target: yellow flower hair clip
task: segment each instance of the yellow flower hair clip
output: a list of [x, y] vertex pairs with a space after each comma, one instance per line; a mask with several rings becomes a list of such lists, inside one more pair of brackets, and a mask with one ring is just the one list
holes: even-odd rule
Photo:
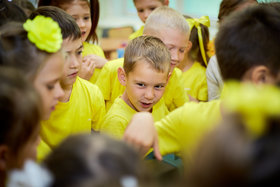
[[208, 27], [210, 27], [210, 20], [208, 16], [202, 16], [202, 17], [198, 19], [196, 18], [186, 19], [189, 25], [190, 29], [190, 32], [194, 26], [195, 27], [196, 27], [198, 31], [199, 47], [200, 45], [201, 54], [205, 64], [207, 67], [207, 63], [206, 56], [207, 55], [204, 49], [203, 42], [202, 33], [200, 24], [204, 25]]
[[241, 114], [242, 118], [248, 129], [250, 134], [254, 137], [261, 135], [266, 129], [267, 121], [272, 118], [280, 117], [280, 89], [274, 86], [268, 85], [264, 85], [258, 86], [251, 84], [247, 83], [227, 82], [224, 89], [222, 94], [223, 100], [223, 105], [227, 111], [232, 112], [236, 112]]
[[59, 27], [58, 23], [53, 20], [49, 17], [46, 17], [39, 15], [32, 20], [28, 19], [23, 25], [24, 29], [28, 32], [27, 36], [30, 41], [36, 45], [36, 47], [40, 49], [48, 52], [51, 53], [57, 52], [61, 47], [62, 41], [63, 41], [60, 27]]

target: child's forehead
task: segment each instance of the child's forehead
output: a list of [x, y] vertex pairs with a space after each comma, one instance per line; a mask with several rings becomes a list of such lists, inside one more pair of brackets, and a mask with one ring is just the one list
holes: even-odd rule
[[81, 38], [75, 39], [71, 38], [73, 37], [69, 37], [65, 39], [64, 38], [62, 46], [63, 50], [70, 51], [76, 50], [81, 48], [83, 46], [82, 44], [82, 40]]

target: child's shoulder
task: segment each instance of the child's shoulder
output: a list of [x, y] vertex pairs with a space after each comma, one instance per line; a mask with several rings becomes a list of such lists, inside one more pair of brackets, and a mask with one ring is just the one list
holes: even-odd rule
[[129, 36], [129, 40], [132, 40], [138, 37], [143, 35], [144, 26], [141, 26], [141, 28], [133, 33]]
[[105, 68], [109, 70], [114, 70], [120, 67], [123, 67], [124, 59], [125, 58], [117, 58], [119, 59], [115, 59], [107, 62], [104, 67]]
[[75, 85], [78, 90], [83, 90], [89, 92], [89, 94], [98, 95], [98, 97], [100, 93], [102, 95], [100, 90], [99, 87], [86, 80], [79, 77], [77, 77], [76, 84], [77, 85]]
[[85, 42], [83, 42], [83, 51], [82, 55], [85, 56], [89, 55], [94, 54], [98, 56], [106, 58], [105, 57], [104, 53], [101, 47], [97, 45], [91, 43]]

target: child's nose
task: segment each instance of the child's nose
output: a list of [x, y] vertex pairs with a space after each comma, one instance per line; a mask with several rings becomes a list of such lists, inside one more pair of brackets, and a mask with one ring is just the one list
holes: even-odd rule
[[154, 97], [154, 89], [152, 88], [148, 88], [145, 93], [145, 98], [149, 100], [152, 100]]
[[82, 19], [78, 19], [77, 22], [77, 23], [80, 28], [85, 26], [85, 24], [83, 20]]

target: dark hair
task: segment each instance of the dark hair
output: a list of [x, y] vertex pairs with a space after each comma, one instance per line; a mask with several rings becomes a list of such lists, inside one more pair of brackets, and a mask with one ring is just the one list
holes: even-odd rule
[[247, 70], [255, 66], [262, 65], [268, 67], [272, 74], [276, 76], [280, 68], [279, 58], [280, 60], [280, 34], [280, 13], [271, 7], [258, 5], [248, 8], [233, 15], [226, 19], [220, 28], [215, 41], [216, 52], [217, 58], [223, 79], [226, 80], [230, 79], [241, 80]]
[[36, 9], [35, 8], [32, 3], [28, 0], [14, 0], [11, 2], [17, 5], [23, 9], [27, 16], [28, 14], [28, 17], [31, 13], [32, 12]]
[[[198, 34], [198, 30], [194, 25], [192, 29], [190, 32], [190, 37], [189, 39], [192, 43], [192, 47], [188, 53], [188, 55], [192, 60], [197, 61], [203, 66], [206, 67], [206, 65], [204, 61], [202, 56], [200, 47], [199, 42]], [[208, 27], [200, 23], [202, 37], [203, 43], [204, 53], [205, 51], [206, 62], [210, 61], [209, 60], [209, 56], [207, 54], [208, 48], [207, 48], [209, 41], [209, 31]], [[185, 15], [183, 16], [188, 19], [193, 19], [192, 17]]]
[[81, 38], [81, 32], [79, 28], [74, 19], [63, 10], [59, 8], [51, 6], [46, 6], [44, 7], [40, 7], [30, 15], [30, 19], [34, 19], [37, 15], [42, 15], [46, 17], [50, 17], [51, 18], [58, 23], [61, 29], [63, 39], [69, 38], [73, 40], [75, 40]]
[[[98, 0], [89, 0], [89, 3], [88, 0], [79, 0], [81, 1], [85, 1], [89, 5], [91, 17], [91, 22], [92, 24], [90, 32], [86, 40], [87, 41], [88, 41], [92, 40], [93, 42], [98, 41], [98, 37], [96, 31], [99, 19], [100, 9]], [[68, 4], [68, 5], [72, 3], [75, 0], [39, 0], [39, 2], [38, 6], [50, 6], [48, 5], [56, 6], [63, 9], [63, 5]]]
[[223, 0], [220, 5], [218, 16], [218, 19], [220, 23], [222, 20], [233, 12], [240, 6], [245, 3], [249, 2], [253, 2], [253, 1], [257, 3], [257, 0]]
[[17, 5], [7, 1], [8, 0], [0, 0], [0, 26], [4, 25], [6, 23], [10, 22], [10, 21], [25, 22], [27, 18], [27, 17], [23, 10], [18, 6]]
[[138, 154], [130, 147], [123, 142], [115, 140], [105, 136], [96, 134], [92, 135], [88, 134], [77, 135], [71, 136], [66, 139], [56, 148], [55, 148], [51, 154], [47, 156], [43, 163], [47, 167], [54, 177], [54, 181], [51, 187], [63, 187], [80, 186], [89, 182], [91, 183], [91, 186], [95, 186], [110, 182], [110, 181], [119, 183], [120, 179], [124, 176], [138, 176], [139, 164], [140, 163]]
[[6, 67], [0, 67], [0, 119], [1, 123], [0, 128], [0, 144], [5, 144], [10, 147], [14, 154], [18, 154], [21, 149], [19, 148], [22, 146], [28, 141], [33, 134], [35, 130], [39, 128], [39, 122], [41, 118], [40, 107], [40, 98], [29, 81], [27, 81], [19, 71], [15, 69]]
[[27, 37], [27, 32], [23, 28], [22, 23], [10, 22], [3, 26], [0, 30], [0, 66], [8, 66], [16, 68], [24, 72], [24, 75], [30, 80], [34, 80], [39, 70], [43, 64], [46, 60], [51, 54], [44, 51], [39, 50], [33, 43], [31, 43]]

